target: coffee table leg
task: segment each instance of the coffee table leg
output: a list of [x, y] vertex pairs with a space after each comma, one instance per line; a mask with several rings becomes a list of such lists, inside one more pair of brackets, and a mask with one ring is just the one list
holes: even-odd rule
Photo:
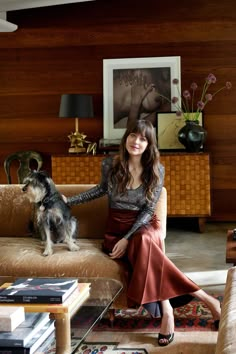
[[55, 314], [57, 313], [53, 314], [50, 314], [50, 318], [56, 319], [55, 320], [55, 329], [56, 349], [56, 353], [59, 354], [70, 354], [71, 352], [71, 340], [70, 319], [70, 314], [66, 313], [61, 313]]

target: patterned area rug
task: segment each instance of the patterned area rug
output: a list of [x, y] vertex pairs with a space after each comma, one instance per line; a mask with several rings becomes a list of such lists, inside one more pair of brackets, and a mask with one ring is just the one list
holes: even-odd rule
[[117, 349], [117, 347], [118, 343], [96, 343], [98, 344], [90, 343], [86, 343], [82, 345], [81, 345], [76, 354], [126, 354], [148, 354], [148, 352], [144, 349], [133, 349], [121, 348]]
[[[159, 318], [155, 319], [151, 318], [147, 311], [141, 307], [136, 310], [117, 310], [113, 327], [111, 327], [108, 317], [102, 318], [98, 324], [94, 327], [93, 331], [107, 331], [147, 333], [158, 332], [160, 327], [161, 322]], [[174, 310], [175, 320], [175, 331], [215, 331], [211, 314], [208, 308], [200, 301], [194, 298], [189, 304]], [[145, 349], [125, 348], [121, 348], [117, 349], [117, 343], [84, 343], [77, 349], [78, 342], [77, 340], [79, 332], [78, 328], [81, 321], [75, 315], [71, 322], [72, 344], [71, 352], [75, 354], [148, 354]], [[49, 338], [37, 353], [38, 354], [56, 354], [54, 338]], [[222, 295], [212, 295], [222, 303], [223, 297]]]
[[[117, 347], [119, 343], [111, 343], [113, 342], [105, 343], [94, 343], [86, 342], [80, 345], [78, 349], [76, 349], [77, 347], [77, 343], [76, 339], [72, 339], [71, 348], [71, 353], [76, 354], [147, 354], [149, 353], [145, 350], [147, 349], [124, 348], [120, 348], [118, 349]], [[56, 354], [55, 341], [51, 336], [44, 344], [40, 349], [35, 352], [38, 354]]]
[[[94, 331], [103, 331], [107, 330], [112, 331], [143, 332], [158, 332], [161, 322], [160, 318], [151, 318], [148, 312], [141, 307], [137, 310], [117, 310], [113, 328], [111, 328], [110, 323], [108, 318], [103, 318], [97, 325], [94, 329]], [[175, 331], [215, 331], [215, 329], [210, 311], [201, 301], [195, 299], [188, 304], [182, 307], [177, 308], [174, 310], [175, 322]], [[222, 303], [223, 296], [219, 295], [212, 295], [216, 298]]]

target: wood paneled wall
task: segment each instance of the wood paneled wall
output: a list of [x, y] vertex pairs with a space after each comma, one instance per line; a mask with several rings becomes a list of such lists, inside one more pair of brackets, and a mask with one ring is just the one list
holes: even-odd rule
[[218, 88], [229, 80], [234, 86], [232, 90], [222, 92], [206, 107], [204, 123], [208, 133], [206, 151], [211, 153], [212, 220], [236, 220], [236, 117], [235, 93], [236, 81], [236, 20], [235, 1], [200, 0], [194, 4], [184, 0], [178, 3], [174, 0], [159, 1], [155, 0], [138, 1], [130, 0], [98, 0], [90, 2], [18, 11], [8, 13], [8, 20], [19, 25], [19, 29], [13, 33], [0, 33], [0, 183], [6, 183], [6, 177], [3, 168], [3, 161], [8, 154], [15, 151], [33, 149], [42, 153], [44, 160], [44, 168], [50, 172], [51, 167], [50, 158], [51, 154], [66, 153], [68, 149], [67, 135], [74, 130], [74, 119], [58, 119], [58, 113], [61, 93], [86, 93], [94, 95], [95, 111], [95, 119], [81, 120], [80, 130], [86, 132], [90, 140], [97, 141], [103, 136], [103, 59], [139, 57], [181, 56], [181, 74], [182, 88], [188, 88], [191, 82], [196, 81], [200, 86], [210, 71], [216, 75]]

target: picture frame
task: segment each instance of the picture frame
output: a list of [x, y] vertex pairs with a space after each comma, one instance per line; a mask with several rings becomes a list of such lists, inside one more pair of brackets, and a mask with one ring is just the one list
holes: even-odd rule
[[[183, 116], [177, 116], [175, 112], [166, 112], [164, 113], [157, 113], [157, 133], [158, 149], [163, 151], [170, 151], [172, 150], [179, 151], [187, 149], [179, 142], [178, 137], [178, 133], [180, 129], [184, 126], [186, 121]], [[203, 114], [204, 113], [200, 112], [198, 117], [199, 125], [203, 126]]]
[[[180, 99], [181, 85], [181, 75], [180, 64], [181, 60], [180, 56], [172, 56], [170, 57], [125, 58], [123, 59], [103, 59], [103, 139], [121, 139], [126, 129], [128, 117], [131, 105], [134, 107], [134, 99], [131, 101], [134, 96], [134, 89], [145, 87], [145, 91], [152, 83], [155, 87], [146, 96], [142, 101], [141, 112], [141, 118], [150, 120], [156, 126], [156, 112], [167, 112], [176, 110], [175, 105], [171, 103], [171, 98], [175, 96]], [[178, 85], [172, 85], [173, 78], [177, 78], [179, 81]], [[162, 98], [157, 92], [166, 97], [168, 97], [169, 101]], [[153, 96], [158, 95], [158, 100]], [[131, 87], [132, 89], [132, 97], [131, 94]]]

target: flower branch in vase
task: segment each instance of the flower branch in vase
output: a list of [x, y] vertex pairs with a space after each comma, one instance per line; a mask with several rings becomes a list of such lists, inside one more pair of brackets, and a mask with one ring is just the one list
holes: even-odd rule
[[179, 95], [179, 98], [175, 96], [170, 99], [160, 94], [159, 95], [163, 99], [174, 105], [176, 108], [176, 116], [185, 118], [185, 126], [181, 128], [178, 134], [178, 138], [180, 143], [184, 145], [187, 151], [192, 152], [198, 152], [202, 148], [205, 141], [207, 133], [205, 129], [199, 125], [199, 119], [202, 112], [208, 103], [212, 101], [215, 96], [220, 92], [225, 89], [231, 89], [232, 85], [231, 82], [226, 82], [224, 86], [212, 93], [207, 92], [213, 83], [214, 85], [217, 81], [215, 75], [210, 73], [205, 80], [201, 94], [199, 99], [196, 98], [196, 93], [198, 86], [196, 82], [193, 82], [190, 86], [190, 90], [183, 90], [182, 96], [179, 87], [179, 81], [177, 78], [173, 79], [172, 83], [177, 86], [177, 91]]
[[205, 82], [201, 93], [200, 98], [196, 103], [195, 101], [196, 97], [196, 93], [198, 86], [196, 82], [193, 82], [190, 86], [190, 90], [183, 90], [182, 96], [179, 87], [179, 80], [176, 78], [173, 79], [172, 83], [177, 86], [177, 90], [180, 98], [175, 96], [170, 99], [160, 94], [158, 95], [170, 103], [175, 105], [176, 109], [176, 115], [184, 117], [186, 121], [188, 120], [199, 121], [199, 115], [210, 101], [212, 101], [215, 96], [220, 92], [225, 89], [231, 89], [232, 87], [231, 82], [226, 82], [225, 85], [220, 88], [213, 93], [209, 93], [208, 90], [212, 84], [215, 84], [217, 80], [214, 74], [210, 73], [205, 80]]

